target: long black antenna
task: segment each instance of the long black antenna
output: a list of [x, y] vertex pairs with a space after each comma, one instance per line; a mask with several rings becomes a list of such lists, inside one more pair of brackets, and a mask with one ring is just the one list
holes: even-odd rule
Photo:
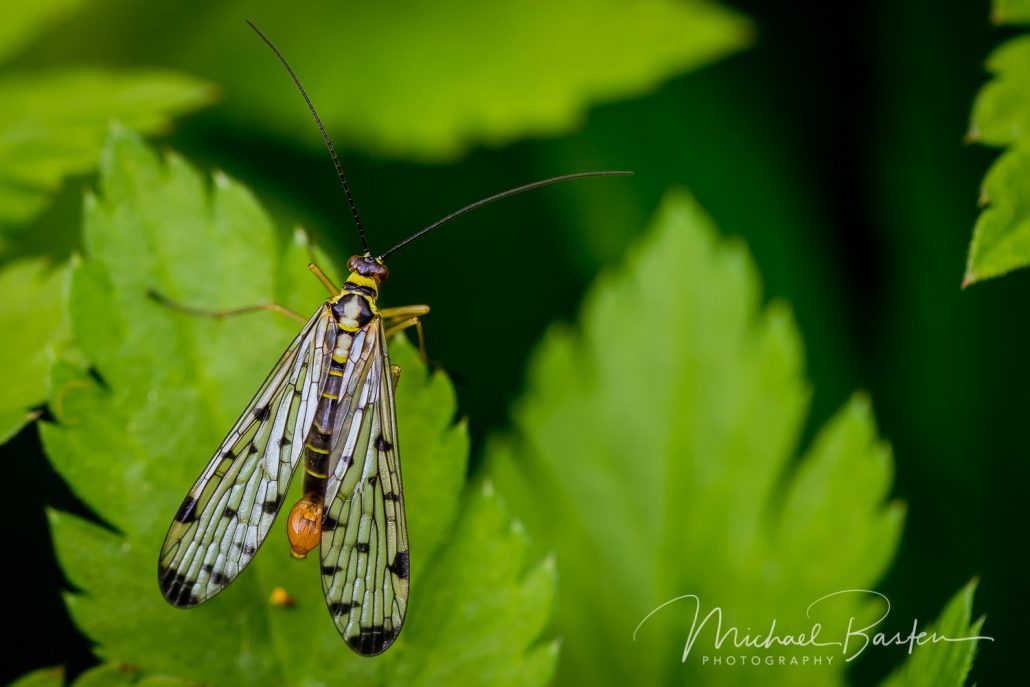
[[340, 162], [329, 137], [318, 114], [300, 81], [285, 58], [270, 40], [249, 20], [244, 20], [271, 49], [283, 64], [303, 97], [319, 129], [330, 154], [359, 232], [362, 245], [366, 254], [369, 250], [363, 226], [361, 222]]
[[491, 203], [523, 192], [569, 180], [592, 177], [613, 176], [629, 176], [634, 174], [630, 171], [600, 171], [571, 174], [542, 180], [514, 188], [488, 197], [466, 206], [444, 217], [416, 233], [383, 253], [379, 258], [384, 258], [411, 242], [450, 221], [471, 211]]

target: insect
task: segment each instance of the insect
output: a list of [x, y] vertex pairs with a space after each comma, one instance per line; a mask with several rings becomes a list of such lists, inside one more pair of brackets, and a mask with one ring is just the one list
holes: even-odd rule
[[[254, 25], [247, 22], [283, 63], [307, 104], [328, 149], [349, 204], [365, 252], [348, 259], [349, 276], [339, 288], [314, 264], [309, 266], [331, 294], [291, 342], [185, 497], [171, 524], [159, 556], [158, 579], [164, 598], [175, 607], [189, 608], [205, 602], [231, 583], [256, 554], [278, 515], [297, 467], [303, 465], [303, 497], [291, 507], [286, 524], [292, 554], [301, 559], [318, 546], [322, 585], [330, 616], [346, 643], [360, 655], [373, 656], [388, 649], [405, 623], [409, 589], [409, 547], [405, 516], [394, 393], [400, 370], [390, 363], [387, 341], [393, 334], [414, 325], [422, 342], [420, 317], [428, 313], [428, 306], [380, 308], [376, 301], [389, 274], [384, 258], [439, 226], [478, 207], [521, 192], [575, 178], [627, 174], [623, 172], [590, 172], [546, 179], [491, 196], [453, 212], [376, 257], [371, 253], [338, 157], [308, 95], [284, 57]], [[278, 306], [254, 306], [236, 312], [282, 308]], [[196, 313], [193, 309], [164, 301], [168, 305]]]

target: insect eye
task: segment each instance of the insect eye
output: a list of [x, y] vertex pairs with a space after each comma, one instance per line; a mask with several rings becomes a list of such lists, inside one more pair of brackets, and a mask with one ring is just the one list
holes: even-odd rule
[[375, 279], [378, 283], [382, 283], [388, 278], [389, 274], [388, 268], [380, 262], [373, 258], [365, 256], [352, 256], [348, 261], [348, 267], [349, 271], [354, 272], [362, 276]]
[[389, 275], [389, 270], [383, 263], [372, 261], [374, 262], [370, 262], [370, 266], [373, 270], [375, 274], [369, 275], [374, 277], [379, 283], [385, 282]]

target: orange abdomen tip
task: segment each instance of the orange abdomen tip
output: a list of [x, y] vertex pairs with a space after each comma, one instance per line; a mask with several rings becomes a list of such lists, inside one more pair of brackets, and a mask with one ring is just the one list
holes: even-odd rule
[[321, 498], [313, 494], [308, 494], [296, 503], [291, 510], [287, 522], [287, 533], [291, 548], [291, 554], [296, 558], [305, 558], [308, 553], [319, 545], [321, 537], [322, 503]]

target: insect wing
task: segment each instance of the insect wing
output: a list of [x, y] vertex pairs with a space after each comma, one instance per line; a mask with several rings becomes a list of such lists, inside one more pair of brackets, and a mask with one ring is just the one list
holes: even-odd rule
[[207, 600], [229, 584], [252, 559], [275, 519], [287, 491], [313, 417], [320, 389], [324, 383], [336, 336], [336, 326], [327, 308], [320, 308], [285, 351], [183, 501], [169, 529], [159, 557], [159, 584], [167, 601], [177, 607], [192, 607]]
[[356, 335], [349, 363], [355, 371], [347, 386], [352, 390], [351, 409], [332, 452], [326, 492], [326, 509], [322, 527], [321, 566], [323, 589], [330, 613], [344, 640], [358, 653], [370, 657], [388, 649], [401, 630], [407, 607], [409, 583], [409, 553], [398, 450], [393, 383], [382, 322], [378, 319]]

